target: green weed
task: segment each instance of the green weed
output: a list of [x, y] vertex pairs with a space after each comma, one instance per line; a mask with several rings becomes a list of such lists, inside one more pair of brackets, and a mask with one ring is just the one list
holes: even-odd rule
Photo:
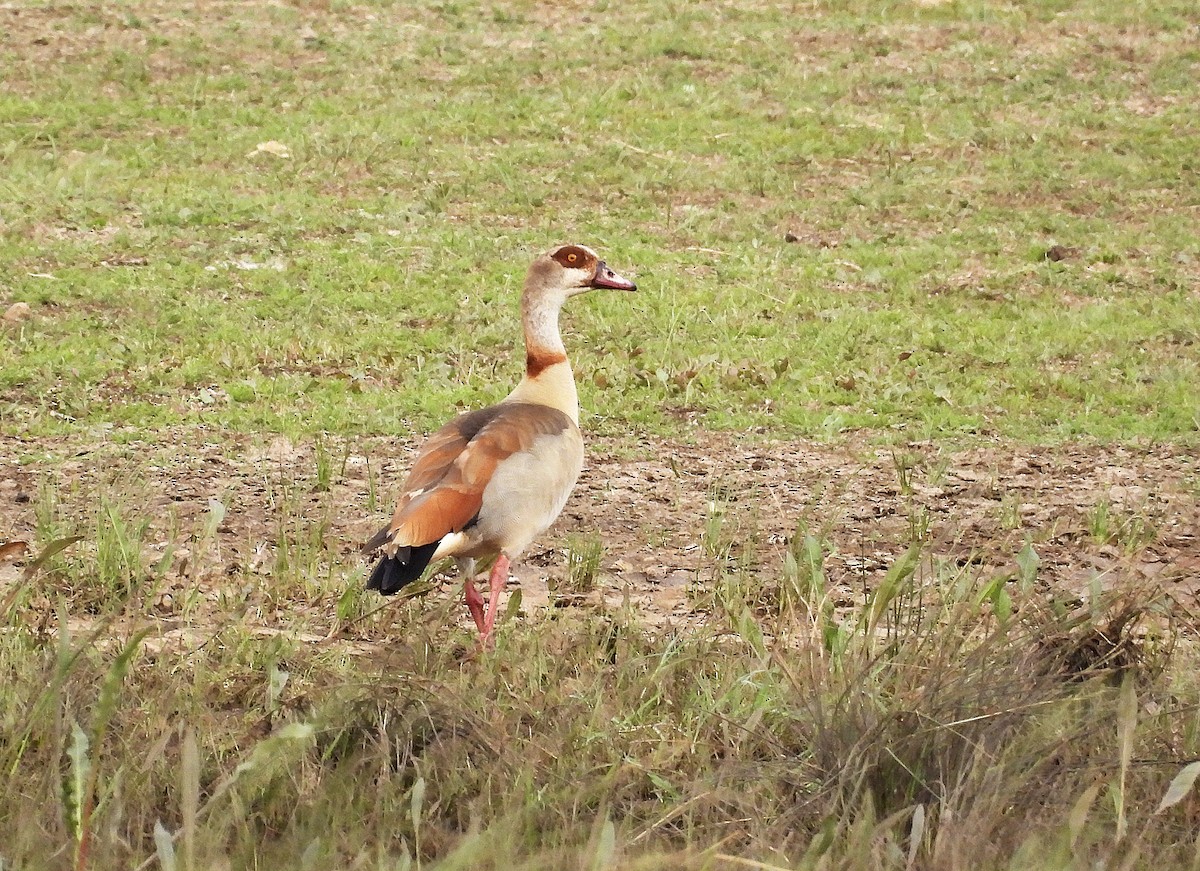
[[1022, 500], [1020, 494], [1010, 492], [1006, 492], [1002, 497], [1000, 505], [1000, 515], [999, 520], [1001, 528], [1007, 531], [1011, 531], [1021, 528], [1022, 522]]
[[1158, 534], [1149, 512], [1144, 508], [1129, 510], [1116, 510], [1109, 499], [1103, 497], [1086, 513], [1086, 522], [1089, 533], [1095, 542], [1105, 544], [1112, 543], [1118, 545], [1127, 553], [1134, 553], [1154, 541]]
[[568, 538], [567, 565], [568, 569], [567, 588], [564, 592], [576, 594], [584, 594], [592, 591], [595, 587], [603, 553], [603, 542], [595, 535], [588, 536], [572, 536]]

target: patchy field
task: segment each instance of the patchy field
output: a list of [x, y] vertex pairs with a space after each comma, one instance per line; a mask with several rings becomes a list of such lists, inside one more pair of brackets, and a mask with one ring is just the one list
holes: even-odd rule
[[[859, 605], [912, 546], [919, 545], [931, 583], [953, 575], [1014, 582], [1024, 575], [1044, 593], [1072, 606], [1113, 589], [1154, 587], [1184, 610], [1200, 616], [1200, 461], [1189, 450], [1087, 446], [1034, 447], [998, 443], [954, 450], [921, 443], [901, 448], [775, 440], [696, 431], [687, 440], [645, 436], [592, 440], [585, 472], [562, 518], [518, 570], [526, 612], [544, 607], [616, 607], [628, 596], [645, 623], [664, 628], [701, 623], [710, 609], [712, 584], [725, 574], [751, 574], [768, 586], [778, 581], [789, 546], [810, 538], [818, 549], [832, 603], [849, 608]], [[157, 618], [183, 620], [189, 633], [204, 635], [223, 620], [231, 589], [245, 597], [243, 619], [265, 631], [286, 631], [302, 618], [310, 636], [339, 630], [338, 599], [361, 583], [365, 564], [358, 547], [391, 515], [392, 493], [408, 466], [415, 446], [382, 439], [297, 443], [191, 433], [205, 440], [77, 446], [67, 441], [5, 442], [6, 452], [26, 458], [5, 468], [0, 497], [9, 508], [0, 530], [3, 539], [48, 540], [63, 532], [120, 523], [138, 532], [130, 542], [153, 575], [141, 597]], [[415, 614], [380, 619], [366, 637], [397, 628]], [[459, 601], [453, 569], [441, 598]], [[589, 553], [588, 578], [581, 578], [576, 560]], [[466, 611], [450, 613], [465, 629]]]
[[[46, 542], [82, 534], [27, 583], [16, 566], [0, 566], [10, 629], [4, 647], [12, 678], [5, 716], [26, 742], [5, 745], [5, 760], [22, 779], [48, 765], [71, 795], [81, 746], [62, 729], [78, 718], [105, 749], [92, 761], [107, 780], [97, 782], [99, 816], [119, 812], [129, 831], [149, 832], [161, 818], [199, 856], [282, 862], [303, 853], [315, 867], [340, 867], [368, 839], [388, 855], [440, 857], [436, 867], [597, 867], [698, 868], [775, 867], [816, 850], [865, 869], [925, 853], [935, 867], [1003, 866], [1010, 856], [1097, 856], [1128, 855], [1119, 830], [1180, 844], [1195, 808], [1159, 818], [1150, 813], [1200, 739], [1194, 698], [1200, 540], [1196, 457], [1180, 450], [996, 444], [956, 450], [770, 440], [694, 431], [686, 440], [647, 436], [593, 440], [586, 474], [555, 531], [520, 566], [496, 652], [476, 661], [457, 581], [384, 607], [361, 592], [365, 566], [356, 548], [380, 520], [412, 446], [382, 439], [309, 443], [179, 432], [171, 445], [4, 442], [25, 461], [3, 469], [4, 537]], [[19, 867], [37, 867], [46, 824], [16, 805], [6, 812]], [[98, 866], [153, 851], [149, 841], [131, 850], [96, 833]]]
[[[1200, 460], [1200, 18], [1193, 3], [899, 3], [175, 2], [45, 4], [20, 0], [0, 5], [0, 853], [3, 868], [940, 869], [1197, 867], [1195, 759], [1200, 758]], [[643, 290], [574, 304], [563, 319], [585, 410], [589, 465], [561, 520], [517, 570], [495, 654], [476, 657], [454, 582], [437, 575], [400, 602], [366, 596], [358, 546], [385, 517], [418, 438], [452, 412], [502, 398], [517, 376], [515, 292], [530, 256], [562, 240], [590, 243]]]

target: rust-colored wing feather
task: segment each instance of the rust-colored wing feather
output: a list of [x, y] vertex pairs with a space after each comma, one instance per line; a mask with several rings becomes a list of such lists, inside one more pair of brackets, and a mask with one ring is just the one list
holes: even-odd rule
[[540, 436], [560, 433], [571, 425], [570, 419], [559, 410], [528, 403], [502, 403], [495, 406], [464, 414], [431, 435], [422, 448], [407, 479], [391, 523], [367, 544], [370, 550], [390, 542], [393, 547], [415, 547], [438, 541], [446, 535], [468, 526], [480, 511], [484, 492], [497, 466], [511, 455], [527, 448]]

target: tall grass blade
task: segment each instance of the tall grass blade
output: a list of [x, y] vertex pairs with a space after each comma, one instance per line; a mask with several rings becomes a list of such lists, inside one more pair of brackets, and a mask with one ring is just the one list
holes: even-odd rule
[[1016, 560], [1018, 567], [1018, 575], [1022, 592], [1026, 592], [1032, 589], [1036, 579], [1041, 560], [1031, 542], [1027, 542], [1017, 555]]
[[1126, 797], [1126, 786], [1130, 766], [1137, 723], [1137, 712], [1138, 702], [1133, 672], [1129, 671], [1125, 674], [1120, 688], [1117, 711], [1117, 717], [1119, 753], [1119, 773], [1118, 788], [1115, 795], [1117, 814], [1116, 840], [1119, 844], [1127, 834]]
[[791, 871], [791, 869], [781, 866], [760, 861], [748, 859], [727, 853], [716, 853], [713, 857], [723, 862], [726, 862], [737, 867], [742, 867], [756, 871]]
[[156, 820], [153, 833], [156, 855], [160, 868], [164, 871], [177, 871], [177, 861], [175, 849], [171, 834], [163, 825], [160, 820]]
[[504, 618], [505, 622], [510, 621], [519, 615], [523, 599], [521, 588], [517, 588], [509, 597], [505, 607]]
[[[6, 614], [13, 606], [21, 592], [29, 582], [46, 563], [49, 559], [71, 545], [83, 540], [83, 536], [76, 535], [58, 539], [47, 545], [37, 557], [24, 568], [20, 581], [14, 584], [0, 603], [0, 615]], [[16, 544], [24, 544], [24, 542], [11, 542], [4, 547], [10, 547]]]
[[300, 858], [299, 867], [301, 871], [311, 871], [316, 868], [320, 858], [322, 843], [321, 838], [317, 837], [312, 839], [305, 848]]
[[616, 853], [616, 831], [615, 826], [611, 819], [605, 819], [599, 834], [591, 865], [591, 871], [603, 871], [614, 866]]
[[1192, 790], [1195, 783], [1200, 774], [1200, 761], [1195, 761], [1183, 767], [1172, 780], [1154, 813], [1159, 814], [1178, 803]]
[[184, 871], [195, 871], [195, 847], [200, 795], [200, 763], [196, 735], [193, 727], [188, 726], [183, 737], [181, 753], [180, 790], [181, 834]]
[[872, 593], [866, 628], [868, 636], [873, 632], [891, 604], [902, 591], [906, 582], [914, 574], [919, 562], [923, 546], [919, 543], [915, 543], [892, 565], [879, 587]]
[[1085, 790], [1073, 806], [1068, 816], [1068, 831], [1072, 852], [1076, 849], [1092, 807], [1102, 786], [1101, 782], [1097, 781]]
[[110, 667], [102, 684], [92, 724], [93, 741], [99, 745], [117, 708], [121, 686], [128, 673], [133, 656], [140, 648], [143, 641], [152, 631], [149, 626], [136, 632], [122, 649]]
[[222, 783], [214, 793], [210, 803], [240, 778], [253, 771], [266, 767], [271, 763], [279, 761], [288, 745], [293, 742], [306, 742], [312, 739], [315, 729], [308, 723], [290, 723], [256, 745], [249, 758], [240, 763]]
[[66, 752], [71, 763], [64, 777], [62, 793], [64, 814], [72, 840], [78, 845], [83, 837], [85, 822], [85, 793], [90, 779], [91, 763], [89, 755], [90, 742], [87, 735], [74, 719], [71, 724], [71, 741]]
[[267, 695], [267, 710], [272, 713], [278, 710], [282, 695], [290, 676], [289, 672], [280, 668], [276, 665], [272, 665], [269, 669]]
[[[69, 753], [73, 763], [73, 796], [76, 802], [72, 809], [76, 815], [74, 831], [76, 842], [75, 869], [87, 868], [91, 836], [91, 821], [99, 772], [98, 765], [86, 757], [90, 742], [77, 723], [73, 722], [73, 742]], [[133, 655], [151, 629], [147, 628], [135, 633], [109, 668], [101, 687], [93, 718], [91, 744], [95, 746], [98, 755], [109, 724], [117, 708], [120, 687], [126, 675]]]
[[838, 833], [838, 818], [831, 814], [824, 819], [816, 832], [811, 839], [802, 859], [801, 867], [810, 867], [822, 861], [835, 845]]
[[29, 579], [41, 569], [49, 559], [73, 544], [83, 540], [83, 536], [75, 535], [58, 539], [49, 543], [34, 560], [25, 567], [23, 573], [24, 579]]
[[[197, 811], [197, 819], [202, 819], [228, 794], [233, 787], [253, 772], [273, 770], [287, 762], [288, 754], [295, 744], [309, 744], [315, 735], [315, 728], [309, 723], [290, 723], [256, 744], [249, 756], [237, 765], [213, 790], [209, 797]], [[137, 871], [147, 868], [154, 862], [153, 855], [137, 866]], [[180, 837], [178, 833], [169, 836], [173, 839]]]
[[426, 786], [426, 780], [420, 776], [413, 785], [410, 800], [410, 815], [413, 828], [415, 848], [419, 863], [421, 854], [421, 816]]
[[1008, 576], [1001, 575], [986, 583], [974, 598], [974, 603], [977, 607], [989, 602], [992, 607], [992, 612], [1002, 626], [1006, 625], [1012, 613], [1012, 600], [1007, 590]]
[[906, 869], [913, 869], [916, 865], [917, 858], [924, 838], [926, 818], [925, 804], [919, 804], [914, 808], [910, 826], [909, 846], [906, 865]]

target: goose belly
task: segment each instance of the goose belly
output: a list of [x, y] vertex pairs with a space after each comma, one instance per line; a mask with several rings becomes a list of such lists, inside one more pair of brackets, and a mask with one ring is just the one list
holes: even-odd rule
[[498, 465], [484, 492], [477, 525], [472, 531], [486, 550], [501, 549], [512, 559], [517, 558], [537, 536], [549, 527], [561, 512], [581, 471], [583, 459], [583, 444], [579, 431], [573, 424], [559, 434], [539, 436], [526, 450], [511, 455]]

